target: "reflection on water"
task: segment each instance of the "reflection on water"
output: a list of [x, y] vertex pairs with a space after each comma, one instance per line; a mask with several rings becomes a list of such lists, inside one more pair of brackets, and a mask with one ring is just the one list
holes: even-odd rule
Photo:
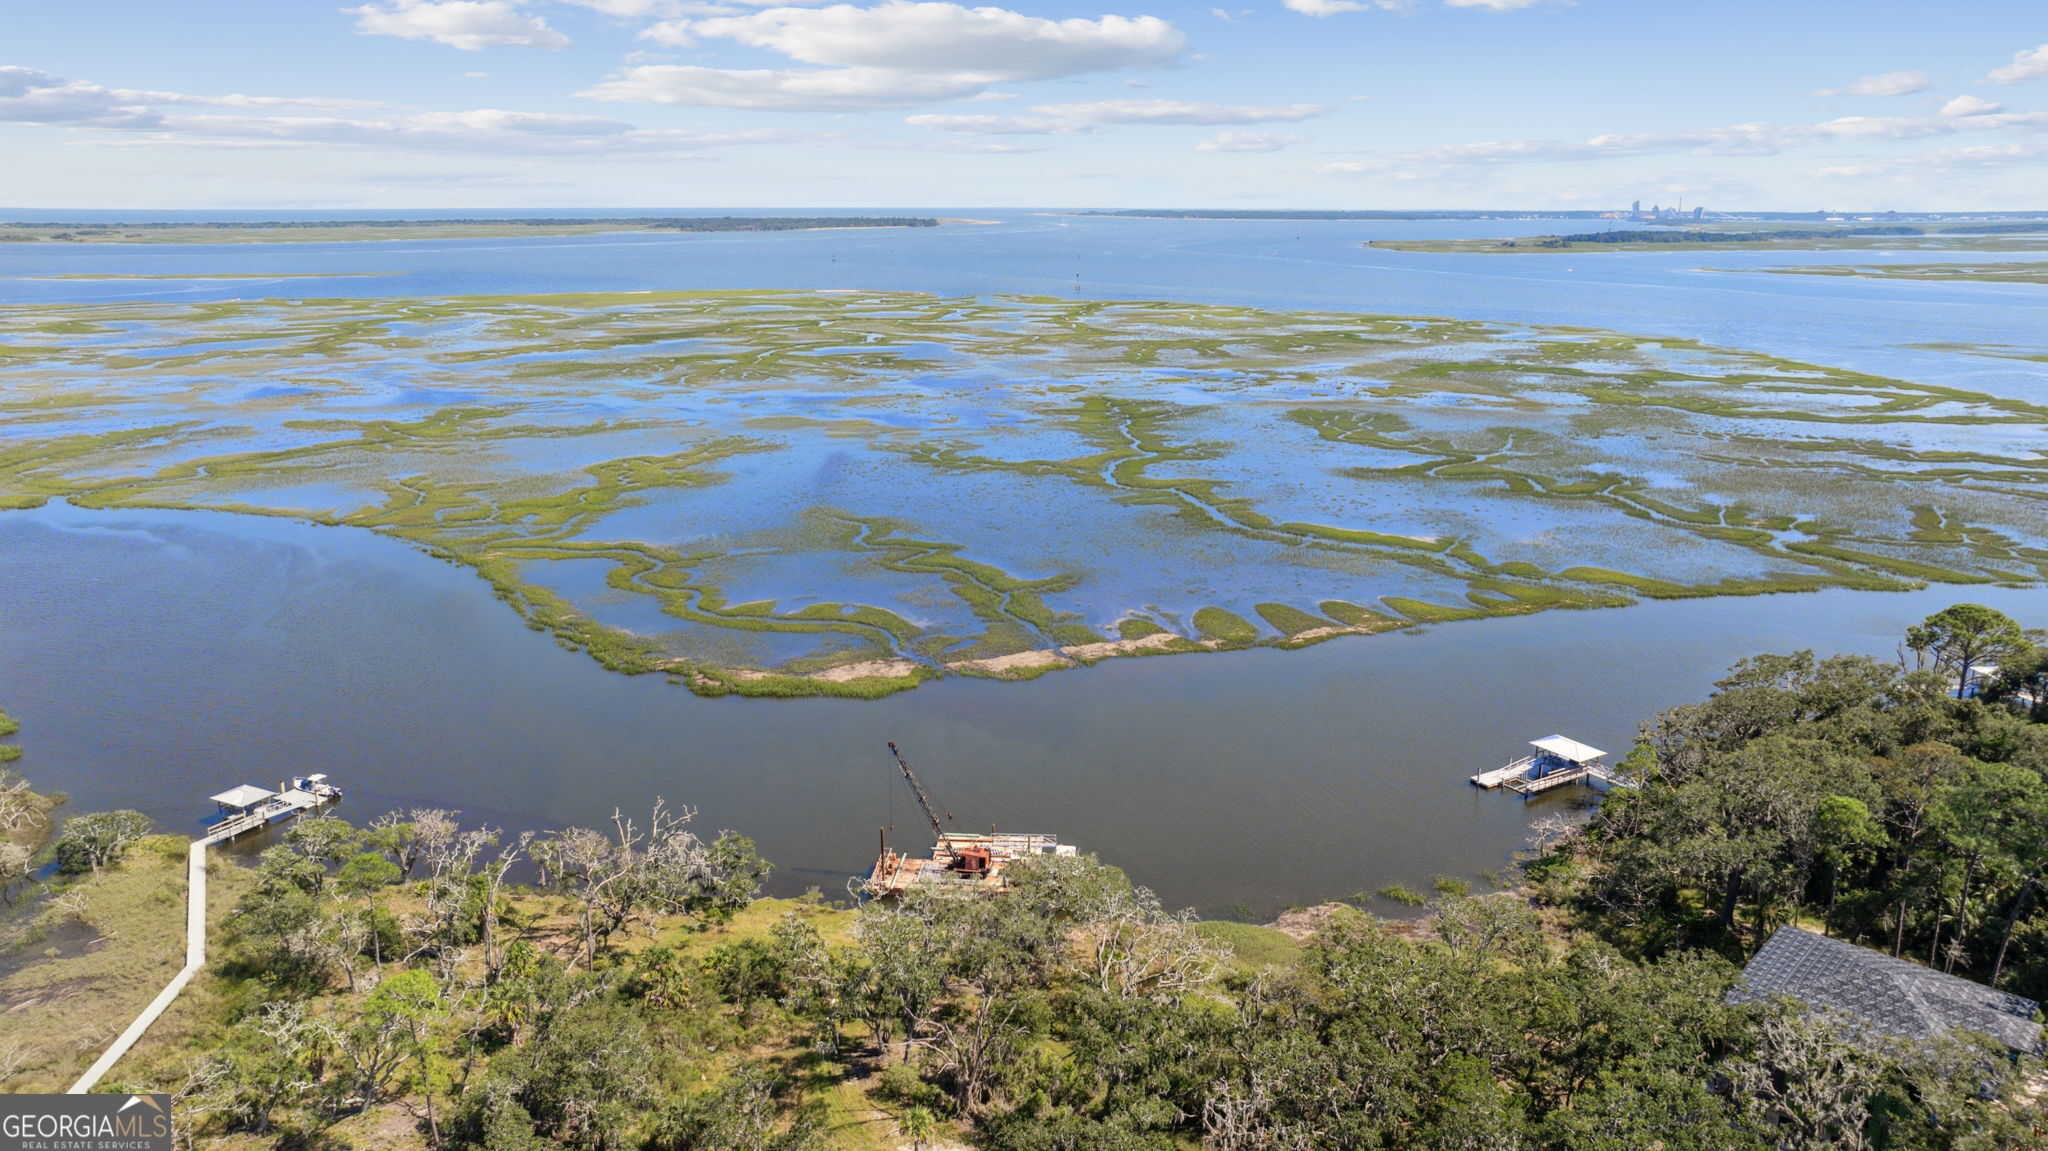
[[1017, 685], [950, 679], [881, 702], [701, 700], [654, 677], [622, 678], [524, 628], [465, 571], [368, 532], [206, 512], [90, 512], [57, 505], [0, 517], [0, 701], [25, 721], [26, 773], [73, 796], [73, 811], [136, 806], [174, 828], [192, 827], [220, 786], [328, 769], [350, 792], [342, 813], [360, 820], [401, 803], [461, 807], [469, 820], [521, 827], [593, 822], [661, 796], [699, 806], [704, 827], [745, 830], [778, 865], [777, 891], [828, 890], [867, 864], [882, 823], [916, 841], [919, 827], [883, 744], [900, 740], [935, 793], [968, 825], [1052, 831], [1123, 866], [1175, 903], [1264, 914], [1281, 906], [1497, 867], [1522, 843], [1536, 807], [1469, 787], [1465, 776], [1518, 755], [1522, 741], [1558, 730], [1619, 753], [1651, 711], [1700, 696], [1730, 662], [1751, 652], [1799, 647], [1890, 655], [1903, 625], [1961, 597], [2040, 620], [2041, 592], [1942, 588], [1906, 594], [1833, 593], [1690, 601], [1455, 624], [1308, 649], [1114, 661]]

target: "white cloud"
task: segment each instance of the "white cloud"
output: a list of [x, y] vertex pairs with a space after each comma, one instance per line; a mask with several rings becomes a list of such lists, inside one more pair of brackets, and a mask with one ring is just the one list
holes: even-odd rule
[[1181, 57], [1186, 39], [1170, 23], [1151, 16], [1049, 20], [995, 7], [967, 8], [951, 3], [892, 0], [868, 9], [840, 3], [821, 9], [778, 7], [741, 15], [692, 21], [685, 34], [698, 39], [722, 39], [775, 52], [812, 69], [720, 69], [672, 64], [631, 67], [579, 94], [589, 99], [790, 110], [883, 108], [971, 97], [999, 84], [1168, 65]]
[[1299, 138], [1285, 135], [1231, 131], [1225, 131], [1197, 142], [1195, 151], [1207, 153], [1261, 153], [1277, 151], [1297, 142]]
[[1862, 76], [1839, 88], [1821, 90], [1818, 95], [1828, 96], [1889, 97], [1913, 94], [1927, 90], [1932, 85], [1929, 76], [1922, 71], [1895, 71], [1885, 73]]
[[110, 88], [94, 83], [68, 80], [39, 70], [15, 66], [0, 67], [0, 122], [71, 124], [128, 129], [148, 129], [162, 123], [161, 107], [208, 107], [246, 109], [340, 110], [377, 107], [377, 101], [307, 97], [246, 95], [200, 96], [175, 92]]
[[1953, 131], [1953, 126], [1934, 119], [1921, 117], [1883, 117], [1849, 116], [1830, 120], [1814, 126], [1813, 130], [1823, 136], [1842, 138], [1917, 139]]
[[639, 33], [639, 38], [674, 47], [683, 47], [694, 43], [694, 38], [691, 33], [691, 22], [684, 19], [673, 19], [659, 22], [649, 26]]
[[1850, 116], [1808, 125], [1741, 124], [1707, 129], [1597, 135], [1580, 141], [1528, 139], [1473, 142], [1323, 165], [1318, 171], [1332, 173], [1429, 171], [1440, 174], [1463, 168], [1531, 163], [1575, 163], [1654, 154], [1685, 154], [1723, 156], [1771, 156], [1792, 148], [1846, 142], [1910, 141], [1957, 134], [2005, 131], [2048, 131], [2048, 115], [1986, 112], [1959, 116], [1874, 117]]
[[156, 144], [222, 147], [283, 147], [318, 144], [433, 151], [475, 151], [508, 154], [686, 158], [704, 149], [784, 138], [769, 132], [705, 132], [645, 128], [603, 117], [495, 109], [346, 115], [308, 114], [379, 107], [374, 102], [307, 97], [221, 96], [111, 88], [21, 67], [0, 67], [0, 123], [30, 123], [119, 130], [127, 140]]
[[1047, 134], [1078, 129], [1049, 118], [1004, 116], [984, 114], [919, 114], [906, 117], [904, 122], [912, 126], [934, 128], [942, 131], [986, 135], [1014, 135]]
[[429, 40], [465, 51], [476, 51], [489, 46], [528, 46], [556, 49], [568, 46], [570, 39], [551, 28], [543, 18], [522, 13], [512, 0], [391, 0], [384, 6], [370, 4], [342, 10], [357, 17], [356, 29], [363, 34], [422, 40]]
[[1283, 0], [1283, 5], [1290, 10], [1310, 16], [1321, 17], [1369, 9], [1396, 10], [1406, 7], [1405, 0]]
[[1522, 9], [1534, 6], [1544, 0], [1444, 0], [1447, 6], [1455, 8], [1482, 8], [1494, 11], [1508, 11]]
[[639, 19], [672, 16], [678, 13], [678, 0], [559, 0], [559, 2], [596, 11], [620, 19]]
[[852, 68], [881, 68], [923, 72], [988, 73], [1019, 80], [1052, 78], [1132, 67], [1158, 67], [1177, 59], [1186, 44], [1183, 35], [1167, 22], [1152, 16], [1049, 20], [995, 7], [967, 8], [951, 3], [890, 0], [869, 9], [841, 3], [820, 9], [780, 7], [738, 17], [708, 19], [697, 24], [696, 34], [773, 50], [803, 63]]
[[2014, 144], [1979, 145], [1947, 150], [1928, 159], [1938, 167], [1960, 169], [1994, 167], [2037, 162], [2048, 157], [2040, 148]]
[[578, 94], [594, 100], [781, 110], [852, 110], [897, 107], [972, 96], [997, 79], [977, 74], [921, 74], [889, 69], [733, 70], [677, 65], [646, 65], [635, 67]]
[[2004, 105], [1967, 94], [1956, 97], [1944, 104], [1940, 110], [1942, 116], [1951, 118], [1983, 116], [2001, 112]]
[[1223, 125], [1302, 121], [1327, 111], [1323, 106], [1310, 104], [1276, 105], [1226, 105], [1170, 100], [1115, 100], [1078, 103], [1039, 105], [1030, 109], [1028, 115], [920, 114], [906, 117], [907, 124], [950, 132], [989, 135], [1064, 134], [1087, 132], [1103, 125]]
[[2009, 84], [2048, 75], [2048, 42], [2034, 48], [2016, 52], [2012, 62], [1989, 73], [1988, 78], [1998, 83]]
[[345, 145], [414, 151], [577, 156], [691, 158], [710, 148], [765, 141], [776, 137], [769, 133], [706, 133], [667, 129], [641, 129], [623, 122], [603, 118], [487, 109], [446, 113], [425, 113], [378, 118], [197, 116], [166, 121], [164, 128], [179, 140], [202, 144]]
[[1322, 114], [1328, 109], [1315, 104], [1259, 105], [1229, 105], [1161, 99], [1147, 100], [1119, 100], [1043, 105], [1032, 108], [1033, 112], [1045, 116], [1091, 124], [1151, 124], [1218, 125], [1302, 121]]
[[161, 117], [130, 95], [94, 84], [70, 81], [35, 69], [9, 66], [0, 68], [0, 122], [71, 124], [119, 128], [149, 128], [160, 122]]

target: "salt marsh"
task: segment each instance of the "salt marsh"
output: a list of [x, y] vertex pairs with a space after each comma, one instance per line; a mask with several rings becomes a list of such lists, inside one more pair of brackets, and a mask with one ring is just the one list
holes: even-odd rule
[[[233, 510], [383, 533], [470, 568], [527, 624], [623, 673], [659, 673], [704, 695], [880, 695], [951, 674], [1021, 678], [1115, 654], [1128, 627], [1175, 634], [1190, 653], [1538, 610], [1623, 607], [1640, 599], [1993, 583], [2027, 587], [2047, 575], [2048, 407], [2025, 398], [1666, 336], [1570, 326], [1159, 301], [776, 290], [22, 304], [0, 311], [0, 506]], [[1361, 606], [1370, 627], [1324, 614], [1328, 601]]]

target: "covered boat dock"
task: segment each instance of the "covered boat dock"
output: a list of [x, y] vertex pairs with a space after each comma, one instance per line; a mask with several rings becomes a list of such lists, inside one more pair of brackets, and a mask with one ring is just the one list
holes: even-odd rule
[[1595, 779], [1610, 783], [1624, 783], [1605, 762], [1606, 752], [1560, 734], [1529, 741], [1535, 751], [1499, 768], [1470, 776], [1475, 786], [1487, 789], [1507, 789], [1527, 796], [1576, 782]]

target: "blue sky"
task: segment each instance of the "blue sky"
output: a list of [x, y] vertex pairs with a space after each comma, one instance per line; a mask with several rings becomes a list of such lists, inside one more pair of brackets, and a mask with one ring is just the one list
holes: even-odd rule
[[914, 0], [777, 6], [770, 0], [177, 0], [30, 0], [10, 6], [0, 50], [0, 144], [10, 155], [0, 206], [110, 208], [897, 206], [1612, 207], [1634, 200], [1728, 208], [2048, 208], [2048, 12], [2038, 0], [1975, 0], [1963, 5], [1796, 0], [1677, 4], [1664, 0], [1265, 0], [1227, 8], [1143, 0], [977, 7]]

